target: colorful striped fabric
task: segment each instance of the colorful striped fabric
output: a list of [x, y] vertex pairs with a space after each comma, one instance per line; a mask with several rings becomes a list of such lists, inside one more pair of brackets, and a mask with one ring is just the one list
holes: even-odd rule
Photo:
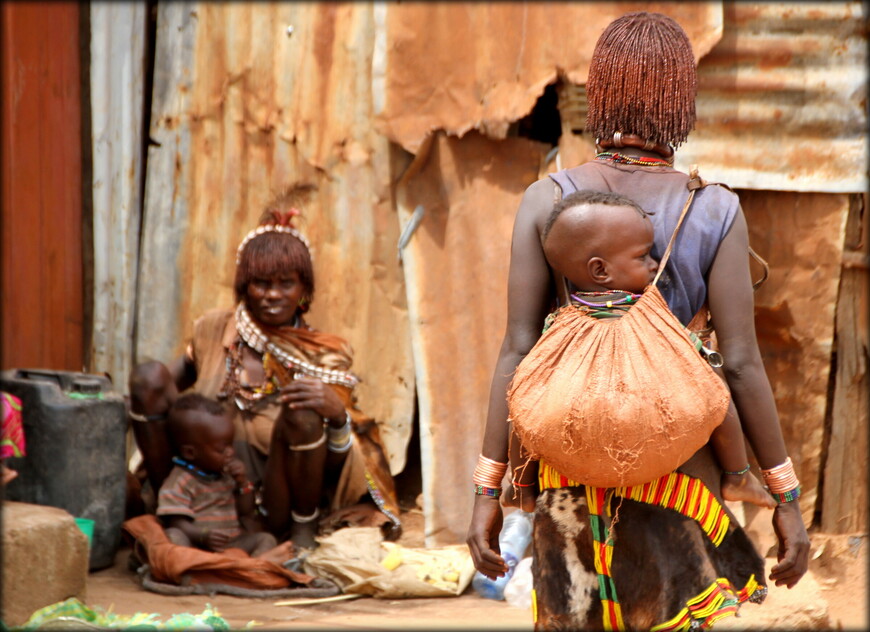
[[26, 455], [26, 448], [22, 417], [22, 401], [17, 397], [5, 392], [0, 392], [0, 401], [2, 401], [2, 427], [0, 427], [0, 459], [15, 457], [22, 457]]
[[181, 466], [175, 465], [161, 487], [158, 496], [157, 516], [182, 516], [192, 519], [196, 527], [209, 529], [226, 533], [230, 539], [238, 537], [242, 532], [238, 518], [234, 493], [235, 481], [225, 473], [216, 481], [202, 479]]
[[[673, 472], [650, 482], [635, 486], [613, 488], [613, 495], [671, 509], [696, 520], [710, 540], [717, 546], [723, 541], [730, 524], [730, 519], [716, 498], [700, 480], [677, 472]], [[539, 483], [541, 489], [581, 486], [581, 484], [567, 478], [542, 461], [539, 468]]]
[[[718, 578], [697, 596], [687, 601], [687, 605], [673, 618], [650, 629], [654, 632], [665, 632], [680, 631], [700, 628], [704, 629], [712, 627], [716, 622], [728, 616], [735, 615], [740, 604], [756, 595], [760, 597], [767, 592], [764, 586], [760, 591], [755, 575], [751, 575], [745, 587], [737, 592], [730, 581], [724, 578]], [[756, 598], [751, 600], [760, 601]]]
[[[610, 517], [609, 500], [615, 496], [655, 505], [676, 511], [695, 520], [714, 545], [718, 547], [722, 543], [730, 525], [730, 519], [716, 498], [701, 480], [676, 472], [642, 485], [614, 488], [585, 487], [593, 538], [594, 565], [598, 575], [600, 598], [603, 609], [603, 630], [624, 630], [625, 626], [610, 569], [613, 552], [613, 542], [605, 521], [605, 516]], [[709, 627], [722, 618], [735, 614], [740, 603], [748, 600], [760, 602], [766, 593], [766, 587], [760, 587], [754, 575], [751, 575], [745, 586], [738, 591], [727, 578], [719, 578], [698, 595], [688, 600], [685, 607], [673, 618], [652, 628], [656, 631], [665, 632]], [[582, 485], [560, 474], [545, 462], [539, 462], [539, 484], [541, 490], [552, 488], [577, 487]]]
[[718, 501], [701, 480], [677, 472], [673, 472], [651, 482], [637, 486], [615, 488], [616, 495], [674, 510], [697, 521], [704, 532], [715, 545], [719, 547], [727, 532], [731, 521]]
[[593, 538], [594, 564], [598, 578], [600, 598], [603, 609], [603, 630], [624, 630], [625, 628], [620, 605], [617, 596], [610, 570], [612, 562], [613, 542], [603, 516], [604, 511], [609, 516], [609, 499], [612, 494], [611, 490], [587, 486], [585, 489]]

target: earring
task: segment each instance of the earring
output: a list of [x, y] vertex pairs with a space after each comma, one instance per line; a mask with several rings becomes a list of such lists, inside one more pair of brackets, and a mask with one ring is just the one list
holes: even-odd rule
[[302, 297], [298, 303], [298, 308], [300, 312], [305, 313], [310, 310], [310, 303], [308, 297]]

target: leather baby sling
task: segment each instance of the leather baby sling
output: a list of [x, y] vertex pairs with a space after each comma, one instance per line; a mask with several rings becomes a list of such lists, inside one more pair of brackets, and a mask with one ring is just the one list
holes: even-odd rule
[[543, 459], [561, 474], [578, 483], [599, 487], [616, 487], [642, 484], [676, 470], [709, 440], [711, 432], [724, 420], [730, 401], [730, 391], [699, 352], [686, 329], [672, 313], [656, 285], [670, 257], [678, 232], [690, 209], [696, 191], [705, 185], [694, 166], [690, 174], [688, 197], [663, 256], [656, 277], [633, 306], [619, 318], [597, 319], [579, 305], [568, 303], [556, 311], [552, 323], [517, 368], [508, 390], [509, 419], [526, 453], [533, 459]]

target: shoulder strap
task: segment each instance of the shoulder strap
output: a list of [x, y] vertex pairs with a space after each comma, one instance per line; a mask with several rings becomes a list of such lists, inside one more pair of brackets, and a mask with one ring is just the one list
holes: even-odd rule
[[677, 235], [690, 208], [697, 190], [706, 186], [706, 182], [699, 176], [697, 165], [693, 165], [690, 171], [690, 179], [686, 186], [689, 190], [689, 194], [675, 228], [664, 253], [661, 259], [657, 273], [652, 283], [656, 284], [665, 268], [673, 248]]
[[[566, 277], [556, 274], [556, 283], [557, 301], [560, 306], [567, 304], [570, 293]], [[553, 180], [554, 186], [554, 206], [561, 201], [563, 194], [563, 190], [560, 184], [555, 180]]]

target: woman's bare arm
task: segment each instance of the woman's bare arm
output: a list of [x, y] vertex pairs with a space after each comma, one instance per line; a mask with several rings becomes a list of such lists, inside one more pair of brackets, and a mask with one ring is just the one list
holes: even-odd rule
[[[517, 366], [538, 340], [550, 304], [551, 288], [551, 274], [542, 251], [539, 235], [540, 229], [553, 206], [554, 184], [548, 177], [531, 185], [526, 191], [519, 207], [513, 229], [508, 286], [507, 326], [491, 384], [487, 418], [481, 454], [486, 457], [503, 463], [508, 461], [509, 426], [507, 422], [508, 410], [506, 398], [507, 388]], [[507, 570], [499, 554], [498, 537], [501, 527], [502, 512], [498, 499], [486, 496], [476, 496], [467, 540], [476, 568], [490, 577], [500, 576]]]
[[[761, 467], [766, 470], [786, 461], [787, 454], [772, 390], [763, 365], [757, 341], [754, 320], [754, 301], [749, 267], [748, 234], [745, 218], [740, 210], [727, 236], [722, 242], [709, 274], [708, 285], [709, 308], [720, 349], [725, 359], [725, 375], [746, 436]], [[800, 513], [798, 500], [778, 505], [774, 514], [774, 526], [779, 542], [778, 563], [772, 569], [770, 578], [778, 585], [785, 585], [791, 588], [806, 572], [808, 563], [809, 541]]]

